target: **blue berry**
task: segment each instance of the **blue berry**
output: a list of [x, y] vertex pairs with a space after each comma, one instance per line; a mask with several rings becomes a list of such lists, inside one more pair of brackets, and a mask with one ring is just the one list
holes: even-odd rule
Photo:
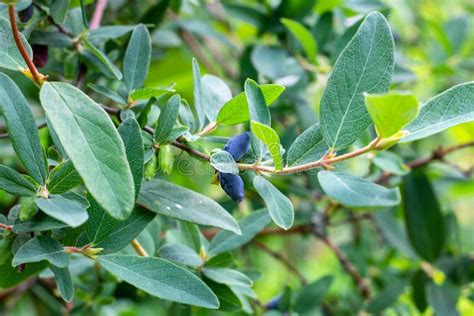
[[220, 184], [223, 189], [234, 201], [239, 202], [243, 201], [244, 195], [244, 183], [240, 175], [237, 175], [229, 173], [224, 173], [218, 172], [218, 177]]
[[40, 44], [33, 44], [31, 46], [33, 53], [33, 62], [36, 67], [43, 67], [47, 64], [48, 60], [48, 46]]
[[230, 153], [234, 159], [234, 160], [238, 161], [239, 160], [249, 151], [250, 147], [250, 135], [249, 131], [244, 133], [230, 138], [224, 147], [224, 150]]
[[33, 15], [34, 9], [33, 3], [32, 5], [31, 3], [28, 7], [23, 10], [19, 11], [18, 14], [19, 18], [21, 22], [26, 22], [30, 20]]

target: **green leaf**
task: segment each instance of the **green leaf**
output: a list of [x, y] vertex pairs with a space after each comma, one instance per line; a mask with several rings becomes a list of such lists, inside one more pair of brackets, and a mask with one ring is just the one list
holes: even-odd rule
[[53, 0], [50, 5], [50, 10], [49, 12], [51, 16], [56, 23], [60, 24], [64, 23], [67, 13], [70, 1], [71, 0]]
[[49, 193], [54, 194], [59, 194], [64, 193], [76, 187], [82, 183], [82, 179], [78, 173], [75, 169], [73, 164], [69, 159], [54, 168], [50, 173], [49, 177], [47, 181]]
[[75, 193], [71, 192], [63, 195], [50, 195], [47, 199], [38, 197], [35, 200], [36, 205], [46, 214], [67, 224], [72, 227], [78, 227], [88, 220], [87, 208], [88, 206], [88, 201]]
[[193, 267], [198, 267], [202, 265], [203, 261], [201, 257], [191, 248], [185, 245], [175, 243], [177, 244], [171, 244], [165, 245], [160, 248], [160, 256], [165, 259], [181, 264]]
[[452, 316], [458, 316], [460, 315], [456, 308], [459, 291], [456, 287], [448, 281], [441, 285], [437, 285], [432, 282], [426, 285], [426, 298], [429, 304], [434, 309], [435, 315]]
[[89, 219], [84, 225], [85, 231], [85, 239], [96, 248], [104, 248], [100, 254], [110, 254], [121, 250], [131, 243], [131, 241], [137, 237], [156, 216], [154, 213], [142, 208], [135, 208], [129, 217], [122, 221], [120, 221], [112, 217], [100, 207], [100, 205], [90, 196], [88, 200], [90, 205], [88, 209]]
[[210, 162], [214, 169], [221, 172], [226, 173], [239, 174], [239, 170], [236, 163], [231, 154], [226, 151], [222, 150], [217, 152], [211, 156]]
[[287, 29], [298, 41], [305, 53], [310, 62], [314, 64], [316, 63], [317, 44], [313, 36], [309, 30], [303, 25], [297, 21], [285, 18], [282, 18], [280, 21]]
[[294, 211], [293, 206], [291, 200], [282, 193], [266, 179], [260, 176], [256, 176], [253, 180], [253, 184], [255, 188], [258, 193], [264, 200], [267, 207], [269, 213], [273, 221], [280, 227], [286, 230], [290, 228], [293, 224], [294, 220]]
[[35, 216], [25, 221], [18, 220], [14, 223], [13, 230], [16, 234], [32, 232], [37, 232], [58, 229], [68, 227], [68, 225], [49, 216], [39, 211]]
[[124, 80], [129, 92], [135, 89], [142, 87], [147, 76], [150, 64], [151, 56], [151, 39], [147, 28], [143, 24], [139, 24], [134, 30], [131, 37], [124, 57], [123, 64]]
[[236, 285], [246, 287], [252, 287], [253, 281], [249, 277], [242, 273], [234, 269], [227, 268], [207, 267], [202, 269], [203, 274], [208, 278], [217, 283], [229, 285]]
[[69, 302], [73, 300], [74, 294], [74, 286], [69, 268], [68, 267], [62, 268], [56, 267], [51, 265], [50, 268], [54, 274], [55, 281], [60, 294], [64, 301]]
[[225, 209], [212, 199], [188, 189], [173, 184], [159, 179], [154, 179], [150, 181], [145, 181], [142, 185], [142, 189], [138, 201], [139, 204], [154, 212], [177, 219], [202, 225], [217, 227], [240, 234], [240, 228], [235, 220]]
[[455, 86], [432, 98], [425, 103], [422, 107], [418, 117], [405, 128], [410, 134], [402, 139], [401, 142], [406, 142], [424, 138], [442, 131], [450, 127], [466, 122], [474, 121], [474, 82], [469, 82]]
[[365, 103], [369, 114], [374, 124], [378, 136], [385, 138], [391, 137], [401, 130], [418, 116], [419, 112], [419, 107], [417, 98], [413, 94], [404, 92], [390, 92], [386, 94], [365, 94]]
[[164, 299], [181, 303], [214, 309], [219, 307], [219, 301], [210, 288], [195, 275], [180, 267], [165, 260], [151, 257], [120, 256], [118, 255], [108, 255], [98, 257], [99, 264], [106, 270], [127, 282], [151, 295]]
[[319, 127], [319, 124], [314, 124], [299, 135], [297, 139], [293, 142], [288, 151], [287, 156], [287, 164], [290, 166], [295, 166], [304, 164], [316, 161], [323, 157], [326, 152], [327, 152], [328, 148], [324, 140]]
[[409, 239], [413, 247], [419, 255], [428, 261], [432, 262], [438, 258], [443, 248], [445, 241], [445, 235], [444, 218], [439, 206], [437, 198], [426, 176], [421, 172], [416, 171], [404, 177], [403, 186], [403, 201], [405, 216], [405, 221]]
[[267, 210], [263, 209], [264, 210], [255, 211], [251, 214], [238, 222], [242, 232], [238, 235], [227, 231], [221, 231], [213, 238], [209, 246], [207, 257], [213, 257], [217, 255], [240, 247], [251, 240], [264, 228], [270, 223], [271, 219]]
[[374, 216], [378, 226], [382, 234], [390, 244], [392, 244], [396, 249], [410, 258], [417, 258], [417, 256], [410, 244], [407, 235], [405, 228], [399, 223], [393, 213], [395, 209], [391, 208], [388, 208], [375, 213]]
[[220, 304], [219, 309], [221, 311], [232, 311], [236, 312], [241, 310], [242, 305], [238, 297], [230, 287], [226, 285], [217, 283], [209, 279], [205, 279], [205, 282], [217, 296]]
[[17, 267], [12, 266], [11, 259], [0, 265], [0, 288], [3, 289], [11, 288], [24, 281], [32, 276], [37, 274], [46, 268], [49, 264], [45, 261], [36, 263], [27, 264], [25, 268], [22, 272], [19, 272]]
[[402, 176], [408, 174], [411, 169], [404, 163], [402, 158], [396, 154], [388, 151], [383, 151], [381, 152], [377, 152], [376, 156], [373, 159], [374, 164], [382, 170], [390, 173], [395, 175]]
[[318, 174], [318, 180], [324, 192], [330, 197], [345, 206], [356, 208], [372, 208], [392, 206], [398, 205], [400, 202], [400, 194], [398, 188], [389, 189], [360, 177], [353, 176], [348, 174], [336, 172], [320, 171]]
[[9, 77], [4, 74], [0, 73], [0, 113], [4, 118], [11, 143], [14, 149], [29, 175], [40, 184], [44, 184], [46, 177], [46, 173], [45, 160], [38, 133], [36, 124], [31, 110], [25, 98], [18, 87]]
[[96, 29], [90, 30], [89, 39], [91, 42], [98, 43], [103, 43], [110, 39], [115, 39], [120, 37], [134, 30], [137, 25], [108, 25], [106, 26], [102, 26]]
[[194, 105], [196, 112], [198, 120], [198, 125], [197, 130], [204, 126], [205, 118], [205, 108], [202, 99], [202, 93], [201, 78], [199, 66], [197, 60], [193, 58], [192, 60], [193, 76], [193, 87], [194, 101]]
[[[123, 79], [122, 78], [122, 74], [120, 71], [107, 56], [106, 54], [94, 46], [88, 39], [84, 38], [82, 38], [82, 42], [85, 48], [89, 49], [88, 50], [97, 60], [99, 62], [109, 71], [112, 76], [119, 80]], [[104, 74], [108, 75], [110, 74], [106, 73]]]
[[130, 99], [133, 101], [147, 99], [154, 97], [159, 97], [164, 95], [170, 93], [174, 92], [175, 90], [167, 88], [159, 88], [145, 87], [147, 88], [143, 88], [135, 90], [130, 94]]
[[179, 95], [175, 95], [169, 99], [164, 109], [161, 113], [158, 120], [156, 127], [154, 136], [154, 140], [159, 143], [167, 139], [167, 138], [171, 133], [176, 122], [178, 117], [180, 104], [181, 103], [181, 99]]
[[30, 182], [24, 178], [16, 171], [4, 165], [0, 165], [0, 190], [3, 190], [9, 193], [14, 195], [25, 196], [34, 196], [36, 193], [36, 189], [34, 185]]
[[[217, 116], [217, 123], [220, 124], [233, 125], [245, 122], [250, 120], [249, 105], [247, 101], [246, 94], [243, 92], [237, 95], [225, 104], [221, 108]], [[266, 105], [268, 106], [274, 102], [280, 95], [285, 89], [285, 87], [281, 85], [271, 84], [265, 84], [259, 86], [262, 93], [264, 97]]]
[[259, 123], [270, 126], [271, 124], [271, 120], [270, 113], [263, 94], [258, 84], [254, 81], [248, 78], [245, 83], [245, 93], [248, 105], [250, 119]]
[[134, 186], [131, 171], [126, 159], [125, 149], [122, 141], [109, 116], [97, 104], [81, 91], [70, 84], [56, 82], [43, 84], [40, 93], [41, 103], [64, 149], [82, 178], [86, 187], [103, 208], [114, 217], [120, 219], [126, 218], [132, 211], [134, 204]]
[[329, 290], [334, 278], [335, 277], [327, 275], [303, 287], [297, 294], [294, 300], [293, 306], [293, 310], [299, 314], [304, 315], [313, 313], [316, 308], [318, 308], [321, 302], [325, 295]]
[[182, 238], [179, 241], [184, 244], [190, 247], [197, 253], [199, 253], [201, 249], [201, 233], [198, 226], [189, 222], [179, 221], [178, 224], [178, 231], [179, 231]]
[[202, 91], [201, 98], [201, 102], [206, 106], [204, 108], [206, 116], [210, 122], [216, 121], [217, 116], [222, 106], [232, 99], [232, 94], [230, 89], [225, 82], [221, 79], [215, 76], [209, 75], [204, 75], [201, 79], [201, 87]]
[[127, 101], [121, 96], [116, 92], [112, 90], [105, 86], [89, 83], [87, 86], [96, 92], [119, 104], [127, 104]]
[[[17, 47], [14, 40], [11, 29], [10, 22], [2, 17], [0, 17], [0, 67], [8, 69], [17, 71], [19, 70], [28, 69], [26, 64]], [[31, 48], [24, 35], [20, 32], [20, 37], [26, 49], [28, 56], [32, 57], [32, 52]], [[0, 86], [3, 86], [3, 82], [2, 84]]]
[[60, 268], [68, 267], [69, 262], [69, 258], [63, 247], [58, 241], [46, 236], [38, 236], [32, 239], [31, 239], [19, 248], [12, 261], [12, 266], [16, 267], [21, 264], [27, 263], [38, 262], [45, 260], [51, 264]]
[[135, 199], [137, 198], [140, 191], [141, 183], [143, 177], [144, 169], [144, 147], [141, 128], [135, 118], [129, 117], [118, 127], [118, 131], [124, 143], [126, 155], [128, 160], [134, 182], [135, 192]]
[[269, 152], [273, 159], [275, 166], [275, 170], [282, 170], [283, 167], [280, 146], [280, 140], [278, 135], [272, 128], [268, 126], [255, 121], [251, 122], [252, 133], [260, 140], [265, 144]]
[[366, 310], [371, 314], [375, 314], [375, 315], [379, 314], [384, 310], [394, 304], [398, 298], [404, 291], [407, 281], [408, 280], [402, 279], [397, 279], [390, 282], [384, 290], [379, 293], [369, 301]]
[[364, 92], [371, 93], [382, 93], [387, 91], [390, 84], [394, 66], [394, 44], [389, 25], [383, 15], [377, 12], [371, 12], [365, 19], [352, 39], [339, 56], [331, 74], [321, 100], [320, 109], [321, 130], [328, 146], [335, 150], [343, 149], [355, 141], [358, 137], [369, 125], [371, 121], [364, 103]]

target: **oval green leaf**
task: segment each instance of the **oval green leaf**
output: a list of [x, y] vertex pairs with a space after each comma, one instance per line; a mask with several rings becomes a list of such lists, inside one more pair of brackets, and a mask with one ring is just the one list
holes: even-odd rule
[[41, 103], [64, 149], [82, 178], [86, 187], [103, 208], [114, 217], [120, 219], [126, 218], [132, 211], [134, 204], [134, 187], [132, 175], [126, 157], [124, 145], [109, 116], [91, 99], [81, 91], [69, 84], [56, 82], [54, 83], [45, 83], [40, 92]]

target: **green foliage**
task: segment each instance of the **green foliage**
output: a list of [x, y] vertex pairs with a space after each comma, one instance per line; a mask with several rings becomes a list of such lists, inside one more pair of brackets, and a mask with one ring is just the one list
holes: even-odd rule
[[[426, 1], [316, 1], [212, 1], [200, 6], [200, 1], [101, 1], [35, 0], [0, 6], [0, 105], [0, 314], [216, 315], [305, 315], [402, 314], [473, 315], [472, 224], [469, 220], [472, 199], [473, 91], [471, 12], [462, 3]], [[10, 20], [10, 13], [18, 13], [19, 21]]]

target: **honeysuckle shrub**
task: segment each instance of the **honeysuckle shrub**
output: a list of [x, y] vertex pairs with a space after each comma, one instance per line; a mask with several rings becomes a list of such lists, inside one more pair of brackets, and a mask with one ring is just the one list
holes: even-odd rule
[[216, 313], [286, 315], [420, 314], [453, 315], [474, 313], [472, 238], [472, 159], [474, 106], [472, 10], [467, 3], [350, 1], [136, 1], [3, 0], [0, 6], [0, 304], [2, 315], [125, 314], [212, 315]]

